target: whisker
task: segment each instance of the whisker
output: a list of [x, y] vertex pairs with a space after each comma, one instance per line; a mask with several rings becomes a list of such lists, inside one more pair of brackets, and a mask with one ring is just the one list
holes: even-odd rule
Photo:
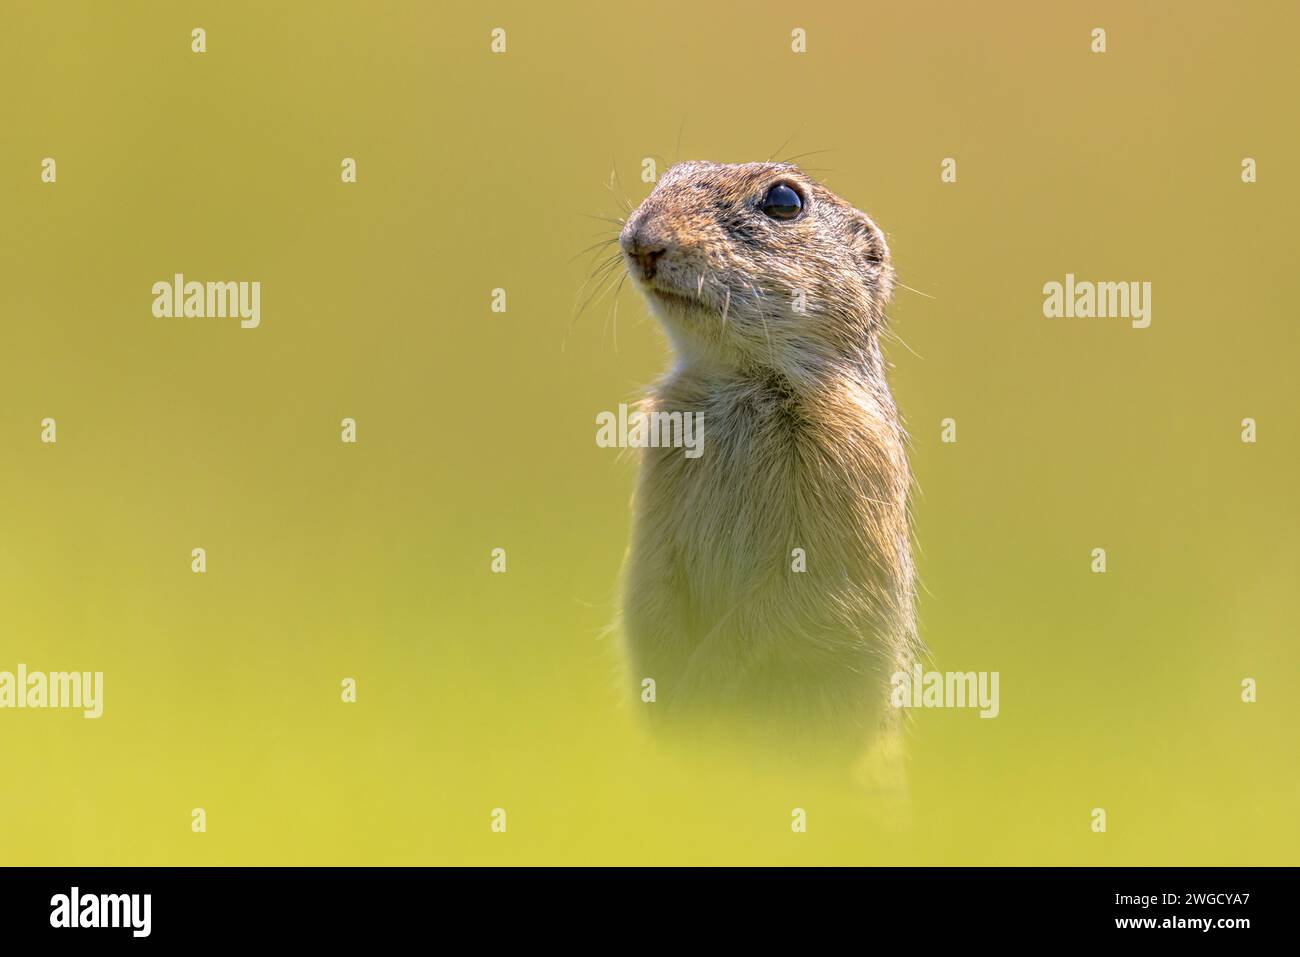
[[793, 163], [797, 160], [806, 157], [828, 153], [837, 151], [833, 148], [824, 149], [809, 151], [790, 157], [782, 161], [785, 163]]
[[598, 287], [619, 267], [621, 258], [621, 257], [612, 257], [595, 268], [583, 288], [592, 282], [596, 283]]
[[[632, 205], [627, 198], [617, 171], [616, 164], [611, 166], [611, 180], [606, 186], [620, 204], [625, 215], [632, 212]], [[617, 186], [617, 193], [615, 193], [615, 186]]]
[[595, 268], [592, 273], [575, 294], [575, 301], [581, 298], [583, 294], [594, 281], [596, 284], [595, 288], [574, 314], [571, 325], [582, 315], [600, 293], [601, 289], [621, 260], [621, 253], [617, 256], [611, 257], [603, 263]]
[[602, 301], [608, 296], [612, 288], [614, 297], [611, 313], [606, 315], [606, 319], [602, 324], [602, 348], [604, 343], [606, 330], [610, 327], [610, 320], [612, 315], [614, 353], [618, 354], [617, 326], [618, 306], [618, 295], [627, 276], [625, 271], [617, 284], [610, 281], [604, 284], [600, 297]]
[[770, 334], [770, 328], [767, 321], [766, 314], [766, 310], [763, 306], [762, 301], [763, 297], [761, 291], [751, 283], [750, 286], [754, 294], [758, 312], [763, 325], [765, 338], [769, 357], [769, 363], [774, 367], [776, 366], [775, 357]]
[[609, 246], [618, 242], [618, 237], [611, 237], [593, 244], [580, 251], [568, 260], [571, 263], [586, 254]]
[[883, 330], [886, 338], [896, 341], [915, 357], [924, 361], [924, 357], [911, 348], [909, 344], [899, 335], [886, 325]]
[[618, 263], [622, 258], [622, 251], [612, 254], [594, 264], [587, 278], [587, 282], [594, 280], [602, 273]]
[[937, 297], [928, 294], [907, 285], [896, 279], [895, 280], [895, 285], [931, 300], [936, 300]]
[[619, 297], [624, 283], [628, 279], [628, 275], [625, 271], [614, 288], [613, 295], [613, 333], [614, 349], [616, 356], [618, 353], [617, 326], [618, 315]]
[[785, 139], [782, 143], [768, 158], [768, 162], [772, 162], [777, 161], [776, 158], [802, 130], [806, 124], [800, 124], [800, 126]]

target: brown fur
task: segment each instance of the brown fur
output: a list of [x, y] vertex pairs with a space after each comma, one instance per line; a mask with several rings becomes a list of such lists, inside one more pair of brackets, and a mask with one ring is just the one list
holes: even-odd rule
[[[704, 454], [691, 459], [675, 448], [646, 448], [636, 493], [634, 527], [625, 573], [622, 628], [637, 690], [644, 676], [657, 681], [656, 717], [673, 728], [726, 725], [800, 753], [828, 750], [861, 754], [890, 721], [889, 676], [917, 655], [908, 503], [910, 480], [903, 432], [886, 380], [879, 339], [894, 278], [884, 236], [871, 220], [790, 165], [766, 163], [733, 165], [693, 162], [674, 166], [627, 221], [620, 240], [629, 270], [668, 332], [677, 360], [646, 402], [647, 409], [703, 413]], [[790, 222], [770, 219], [759, 208], [765, 193], [777, 181], [794, 185], [804, 198], [802, 213]], [[794, 548], [806, 550], [807, 572], [791, 571]], [[799, 292], [805, 297], [805, 313], [792, 309]], [[651, 277], [642, 265], [656, 251]]]

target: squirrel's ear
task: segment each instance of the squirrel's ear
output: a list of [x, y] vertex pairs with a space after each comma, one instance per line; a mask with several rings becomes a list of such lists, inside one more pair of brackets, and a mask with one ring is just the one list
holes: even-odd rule
[[864, 214], [858, 212], [851, 223], [855, 250], [863, 263], [869, 269], [877, 269], [889, 262], [890, 256], [888, 246], [883, 232]]

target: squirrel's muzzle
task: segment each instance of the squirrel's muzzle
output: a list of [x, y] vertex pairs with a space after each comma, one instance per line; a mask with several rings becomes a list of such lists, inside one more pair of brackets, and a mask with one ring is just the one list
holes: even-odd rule
[[658, 263], [668, 249], [668, 243], [661, 233], [644, 217], [629, 222], [620, 237], [620, 246], [629, 263], [643, 281], [651, 280], [655, 275]]

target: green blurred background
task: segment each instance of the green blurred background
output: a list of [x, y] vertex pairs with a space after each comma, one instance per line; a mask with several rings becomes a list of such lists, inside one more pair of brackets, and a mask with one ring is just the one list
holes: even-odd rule
[[[0, 864], [837, 863], [841, 864], [1294, 863], [1297, 855], [1300, 522], [1297, 412], [1295, 35], [1300, 17], [1293, 3], [743, 4], [79, 3], [4, 1], [0, 19], [0, 569], [0, 668], [105, 671], [105, 715], [0, 711]], [[868, 799], [825, 781], [739, 767], [687, 765], [653, 748], [618, 695], [613, 618], [635, 462], [594, 444], [595, 414], [637, 397], [667, 362], [664, 339], [632, 291], [598, 302], [570, 325], [604, 216], [620, 216], [610, 170], [637, 203], [642, 157], [764, 160], [785, 144], [836, 191], [887, 229], [902, 282], [893, 307], [892, 384], [913, 436], [923, 633], [940, 669], [1001, 671], [1001, 717], [921, 711], [911, 727], [911, 823], [883, 823]], [[1070, 272], [1082, 279], [1152, 281], [1153, 324], [1043, 318], [1041, 286]], [[172, 277], [262, 282], [262, 323], [152, 318], [150, 285]], [[338, 441], [342, 417], [358, 419], [358, 445]], [[340, 703], [339, 681], [357, 678], [359, 703]], [[58, 444], [38, 441], [43, 417], [58, 419]], [[1108, 549], [1108, 574], [1089, 572], [1092, 548]], [[489, 573], [492, 548], [508, 549], [508, 573]], [[356, 157], [359, 182], [340, 183], [341, 158]], [[191, 574], [190, 550], [207, 548], [208, 574]], [[1091, 28], [1108, 30], [1108, 53], [1090, 53]], [[1239, 441], [1244, 416], [1258, 419], [1258, 444]], [[958, 443], [938, 442], [943, 417], [957, 419]], [[1259, 183], [1240, 182], [1244, 156], [1258, 159]], [[1258, 680], [1259, 703], [1240, 702], [1242, 678]], [[58, 160], [58, 183], [39, 182], [44, 156]], [[507, 53], [489, 52], [491, 28], [507, 29]], [[808, 834], [790, 832], [794, 806], [808, 810]], [[191, 28], [206, 28], [208, 53], [190, 52]], [[940, 183], [942, 158], [958, 160], [958, 182]], [[1091, 808], [1107, 809], [1108, 833], [1090, 831]], [[492, 808], [508, 810], [507, 834], [490, 832]], [[808, 53], [789, 51], [793, 28], [807, 30]], [[207, 833], [190, 832], [193, 807], [207, 810]], [[507, 289], [507, 313], [488, 308], [495, 287]]]

